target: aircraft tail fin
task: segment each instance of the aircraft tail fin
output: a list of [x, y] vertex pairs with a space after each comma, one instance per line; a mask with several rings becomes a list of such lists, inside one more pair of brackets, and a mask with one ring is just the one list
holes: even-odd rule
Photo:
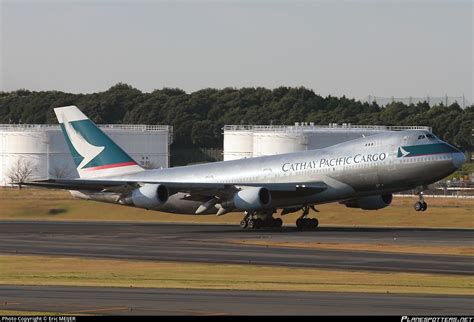
[[96, 178], [127, 174], [142, 171], [144, 170], [120, 147], [101, 130], [85, 115], [75, 106], [67, 106], [53, 109], [55, 113], [79, 174], [80, 178]]

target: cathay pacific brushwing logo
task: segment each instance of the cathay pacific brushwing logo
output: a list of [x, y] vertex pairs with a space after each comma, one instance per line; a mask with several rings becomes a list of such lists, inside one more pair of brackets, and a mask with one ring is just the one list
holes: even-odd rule
[[75, 149], [83, 158], [82, 162], [78, 166], [79, 169], [81, 169], [96, 157], [104, 150], [105, 146], [95, 146], [91, 144], [73, 127], [71, 123], [67, 121], [63, 113], [62, 119], [63, 117], [63, 122], [66, 133]]
[[397, 155], [397, 157], [404, 157], [410, 154], [410, 152], [407, 152], [403, 147], [399, 147]]

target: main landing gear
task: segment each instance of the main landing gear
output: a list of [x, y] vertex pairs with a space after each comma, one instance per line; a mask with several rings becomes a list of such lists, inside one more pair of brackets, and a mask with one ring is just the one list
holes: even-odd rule
[[[298, 229], [315, 229], [319, 226], [319, 221], [315, 218], [307, 218], [308, 214], [309, 214], [310, 206], [307, 205], [303, 207], [303, 214], [296, 221], [296, 225]], [[310, 207], [314, 210], [317, 211], [314, 207]]]
[[419, 199], [414, 205], [414, 206], [415, 211], [426, 211], [428, 206], [426, 202], [424, 200], [423, 194], [421, 191], [419, 194]]
[[[261, 212], [256, 212], [246, 211], [244, 217], [239, 224], [242, 229], [257, 229], [266, 227], [277, 228], [281, 228], [283, 223], [281, 218], [273, 218], [273, 213], [275, 213], [275, 210], [271, 211]], [[315, 206], [304, 205], [306, 206], [295, 208], [284, 208], [281, 215], [295, 212], [302, 209], [303, 213], [296, 221], [296, 225], [298, 229], [303, 230], [313, 230], [317, 228], [320, 222], [315, 218], [308, 218], [309, 211], [312, 209], [317, 212], [319, 211], [313, 207]]]
[[247, 228], [252, 229], [257, 229], [265, 227], [281, 228], [283, 223], [281, 218], [273, 218], [273, 211], [265, 213], [249, 212], [245, 211], [245, 216], [240, 223], [240, 227], [243, 229]]

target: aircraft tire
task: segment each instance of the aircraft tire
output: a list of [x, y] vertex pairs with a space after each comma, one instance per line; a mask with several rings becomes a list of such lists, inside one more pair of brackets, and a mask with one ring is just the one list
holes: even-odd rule
[[307, 218], [306, 217], [303, 221], [303, 228], [310, 228], [311, 226], [311, 219]]
[[274, 221], [274, 227], [279, 228], [281, 228], [283, 224], [282, 219], [280, 218], [276, 218]]
[[316, 218], [312, 218], [310, 221], [311, 228], [316, 229], [318, 227], [319, 223], [319, 222]]
[[419, 201], [417, 201], [414, 206], [415, 211], [422, 211], [423, 207], [423, 204]]
[[240, 223], [240, 227], [243, 229], [247, 228], [248, 224], [247, 220], [246, 219], [245, 217], [244, 219], [242, 219]]
[[428, 207], [427, 203], [425, 202], [423, 202], [422, 205], [422, 210], [420, 211], [426, 211]]
[[253, 219], [249, 219], [248, 222], [248, 228], [253, 229], [255, 228], [255, 220]]
[[296, 225], [298, 229], [302, 229], [303, 227], [303, 220], [304, 219], [300, 218], [296, 220]]

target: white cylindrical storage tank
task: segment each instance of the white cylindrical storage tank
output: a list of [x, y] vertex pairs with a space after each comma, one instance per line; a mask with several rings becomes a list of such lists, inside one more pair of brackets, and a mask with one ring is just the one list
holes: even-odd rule
[[[10, 174], [20, 167], [31, 169], [29, 180], [51, 178], [72, 178], [78, 176], [76, 168], [65, 140], [63, 134], [58, 125], [0, 125], [0, 186], [9, 185], [12, 180]], [[146, 168], [169, 168], [169, 146], [171, 142], [172, 127], [155, 125], [100, 125], [98, 126], [138, 163]]]
[[226, 125], [224, 128], [224, 160], [230, 160], [245, 157], [255, 157], [303, 151], [323, 148], [362, 137], [386, 132], [402, 130], [422, 130], [431, 131], [431, 127], [417, 126], [379, 126], [353, 125], [349, 123], [345, 123], [341, 125], [334, 123], [327, 125], [315, 125], [312, 123], [297, 122], [294, 126], [280, 125]]
[[224, 129], [224, 137], [223, 160], [226, 161], [247, 158], [252, 157], [253, 153], [253, 131], [247, 127], [231, 126], [225, 126]]
[[46, 131], [49, 142], [48, 146], [47, 163], [48, 161], [47, 173], [47, 177], [54, 178], [73, 178], [78, 177], [77, 170], [68, 147], [65, 141], [62, 131], [58, 127], [53, 129], [53, 128]]
[[127, 130], [113, 128], [109, 128], [104, 130], [109, 137], [121, 147], [125, 151], [138, 163], [146, 168], [165, 168], [169, 167], [169, 131], [132, 131], [133, 135], [130, 135], [131, 131]]
[[255, 157], [278, 154], [305, 151], [308, 149], [308, 143], [309, 145], [308, 136], [303, 132], [289, 132], [277, 130], [278, 131], [259, 131], [254, 133], [253, 138], [253, 156]]
[[360, 138], [365, 136], [369, 136], [381, 133], [387, 132], [390, 130], [371, 129], [331, 128], [320, 128], [312, 130], [307, 130], [306, 134], [308, 138], [308, 148], [309, 150], [322, 148], [341, 143]]
[[48, 150], [48, 140], [46, 132], [28, 131], [15, 131], [9, 131], [1, 133], [2, 140], [0, 167], [0, 173], [1, 177], [0, 184], [7, 185], [13, 180], [12, 175], [16, 172], [20, 171], [24, 172], [26, 171], [31, 172], [30, 176], [32, 179], [46, 177], [48, 169], [48, 160], [47, 156]]

